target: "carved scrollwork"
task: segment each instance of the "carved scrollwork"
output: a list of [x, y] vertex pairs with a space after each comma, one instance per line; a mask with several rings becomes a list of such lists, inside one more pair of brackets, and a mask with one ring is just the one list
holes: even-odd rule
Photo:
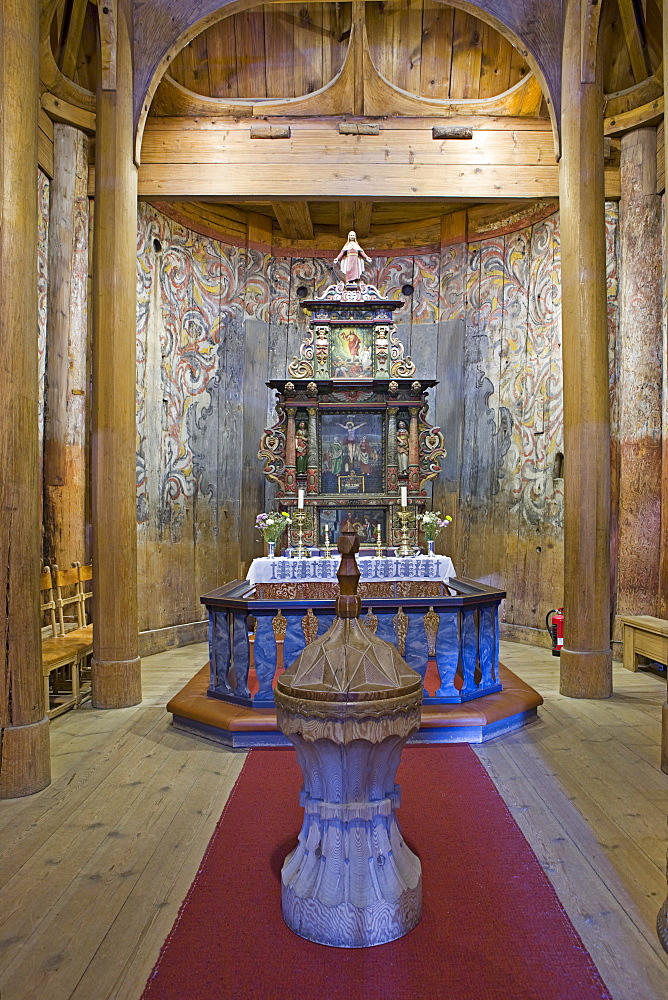
[[391, 375], [394, 377], [401, 377], [399, 378], [409, 377], [415, 373], [416, 367], [409, 356], [393, 363], [391, 369]]
[[396, 335], [396, 328], [394, 325], [389, 328], [391, 371], [390, 373], [392, 377], [409, 377], [415, 374], [416, 367], [409, 357], [404, 358], [404, 346]]
[[288, 374], [297, 378], [311, 378], [315, 375], [313, 360], [314, 362], [314, 336], [313, 329], [309, 329], [306, 334], [305, 339], [300, 346], [300, 350], [299, 357], [295, 357], [288, 367]]
[[271, 481], [276, 482], [279, 486], [284, 487], [283, 474], [285, 470], [285, 461], [286, 441], [284, 427], [286, 423], [286, 416], [284, 411], [280, 410], [281, 416], [278, 422], [269, 429], [265, 430], [261, 439], [257, 457], [265, 462], [263, 473]]
[[427, 481], [440, 474], [441, 468], [440, 459], [447, 454], [445, 447], [443, 434], [439, 428], [423, 424], [420, 429], [419, 440], [420, 462], [420, 490]]

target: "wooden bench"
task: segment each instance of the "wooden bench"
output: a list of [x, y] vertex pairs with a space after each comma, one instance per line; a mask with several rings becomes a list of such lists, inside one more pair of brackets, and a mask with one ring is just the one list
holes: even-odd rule
[[653, 661], [668, 665], [668, 621], [650, 616], [619, 616], [623, 627], [623, 666], [627, 669], [634, 671], [638, 670], [638, 656], [644, 656]]
[[46, 715], [52, 718], [71, 708], [77, 707], [80, 699], [79, 682], [79, 645], [76, 641], [70, 642], [59, 634], [53, 583], [53, 575], [50, 567], [44, 567], [40, 577], [41, 609], [47, 623], [43, 634], [42, 645], [42, 670]]
[[93, 624], [86, 624], [86, 601], [91, 598], [92, 568], [75, 563], [69, 570], [61, 570], [56, 566], [45, 568], [42, 574], [41, 585], [43, 598], [41, 607], [48, 623], [42, 645], [42, 659], [47, 715], [51, 718], [70, 708], [77, 707], [90, 695], [90, 661], [93, 645]]
[[[643, 656], [653, 661], [668, 666], [668, 621], [651, 616], [619, 616], [623, 629], [623, 667], [636, 672], [638, 668], [638, 657]], [[663, 706], [662, 719], [661, 764], [662, 770], [668, 774], [668, 696]]]

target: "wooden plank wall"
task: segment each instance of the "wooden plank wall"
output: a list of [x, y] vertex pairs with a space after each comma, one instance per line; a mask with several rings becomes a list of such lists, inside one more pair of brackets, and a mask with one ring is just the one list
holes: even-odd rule
[[[331, 262], [321, 258], [288, 258], [235, 248], [190, 232], [143, 203], [139, 222], [138, 375], [138, 504], [142, 629], [162, 627], [199, 618], [199, 595], [239, 575], [263, 548], [253, 529], [254, 515], [272, 503], [272, 491], [265, 486], [256, 455], [261, 428], [273, 419], [273, 404], [264, 385], [267, 378], [283, 377], [307, 326], [299, 299], [321, 293], [331, 279]], [[443, 542], [458, 571], [508, 589], [504, 618], [520, 635], [538, 638], [547, 611], [561, 603], [563, 479], [558, 475], [562, 441], [558, 214], [522, 229], [466, 243], [463, 232], [444, 244], [441, 253], [375, 258], [366, 276], [386, 295], [406, 302], [395, 314], [400, 336], [422, 376], [442, 379], [432, 402], [431, 418], [444, 427], [448, 456], [434, 490], [434, 505], [455, 518]], [[616, 343], [616, 206], [608, 205], [611, 343]], [[410, 297], [401, 294], [407, 283], [415, 289]]]
[[[190, 42], [171, 63], [170, 74], [187, 89], [202, 95], [224, 98], [285, 98], [307, 95], [327, 84], [340, 71], [348, 49], [351, 23], [351, 3], [295, 3], [264, 5], [220, 20]], [[432, 0], [387, 0], [365, 3], [366, 27], [372, 59], [384, 77], [403, 90], [426, 97], [459, 99], [494, 97], [518, 82], [530, 70], [524, 58], [503, 36], [473, 15]]]

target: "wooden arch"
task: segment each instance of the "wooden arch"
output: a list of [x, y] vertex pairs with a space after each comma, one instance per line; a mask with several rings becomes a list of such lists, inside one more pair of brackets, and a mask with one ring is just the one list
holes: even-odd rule
[[[186, 6], [181, 0], [141, 0], [135, 3], [134, 88], [135, 150], [139, 161], [143, 130], [150, 105], [158, 85], [176, 54], [195, 37], [223, 17], [257, 6], [258, 0], [194, 0]], [[556, 139], [558, 135], [561, 81], [562, 16], [560, 0], [447, 0], [448, 4], [458, 7], [488, 23], [518, 48], [536, 75], [547, 101]]]

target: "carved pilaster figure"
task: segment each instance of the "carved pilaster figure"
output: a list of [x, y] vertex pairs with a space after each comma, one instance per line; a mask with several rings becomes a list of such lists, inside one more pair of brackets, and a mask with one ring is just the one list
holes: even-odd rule
[[395, 437], [396, 439], [397, 461], [399, 475], [405, 475], [408, 473], [409, 463], [410, 441], [408, 428], [404, 420], [400, 420], [398, 426]]
[[295, 445], [296, 469], [297, 475], [306, 475], [307, 471], [309, 451], [310, 448], [309, 435], [306, 421], [302, 419], [297, 422], [295, 436]]

